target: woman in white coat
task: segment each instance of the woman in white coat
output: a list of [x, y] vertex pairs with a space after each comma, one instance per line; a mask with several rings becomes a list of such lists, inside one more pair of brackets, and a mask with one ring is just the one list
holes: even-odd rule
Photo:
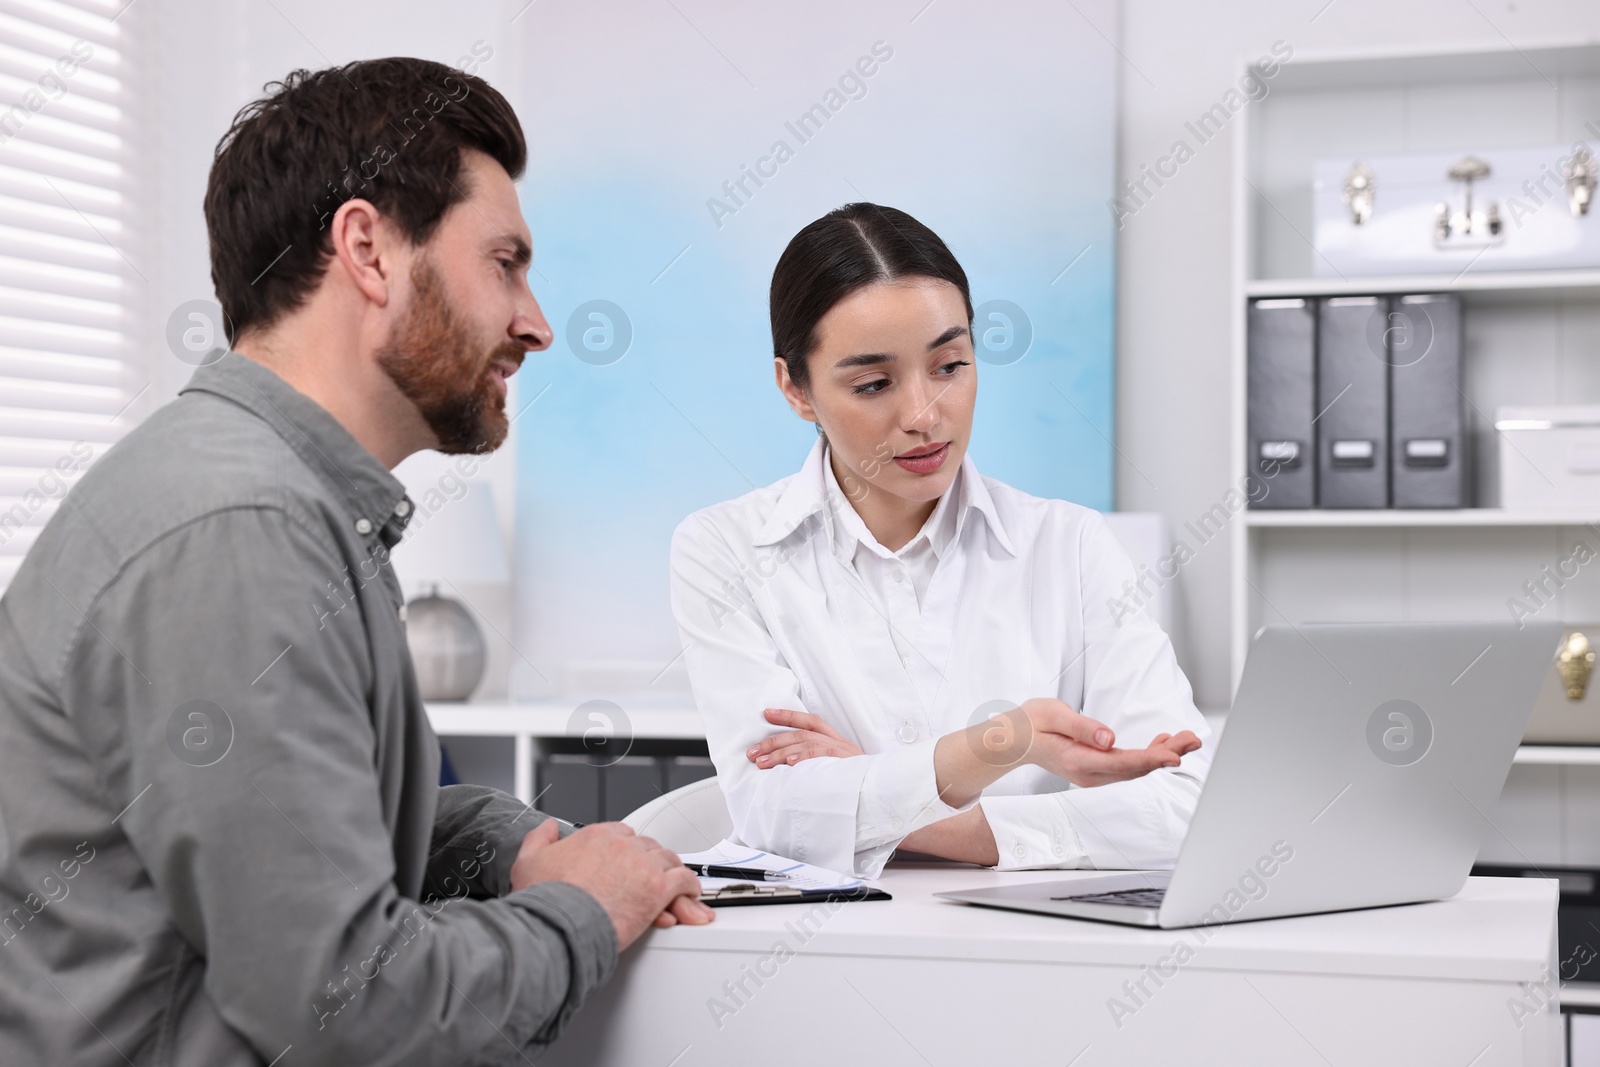
[[963, 270], [938, 236], [903, 211], [852, 203], [805, 227], [776, 264], [770, 297], [777, 386], [795, 413], [819, 428], [819, 438], [797, 475], [689, 516], [674, 534], [671, 568], [672, 597], [692, 685], [739, 842], [777, 854], [874, 877], [896, 847], [998, 867], [1151, 868], [1173, 865], [1209, 764], [1208, 731], [1162, 629], [1125, 597], [1135, 571], [1098, 512], [1068, 502], [1037, 498], [980, 474], [967, 454], [977, 387], [969, 287]]

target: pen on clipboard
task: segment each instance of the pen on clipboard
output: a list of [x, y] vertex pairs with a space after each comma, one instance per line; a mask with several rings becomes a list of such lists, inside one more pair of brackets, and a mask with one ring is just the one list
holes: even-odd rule
[[788, 880], [789, 876], [785, 873], [759, 869], [707, 864], [687, 863], [683, 865], [701, 876], [739, 879], [753, 881], [775, 881]]

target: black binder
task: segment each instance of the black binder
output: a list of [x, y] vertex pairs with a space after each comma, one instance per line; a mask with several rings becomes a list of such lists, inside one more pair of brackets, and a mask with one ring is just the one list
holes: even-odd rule
[[539, 767], [541, 810], [569, 822], [584, 824], [600, 821], [602, 808], [601, 767], [587, 754], [551, 754]]
[[663, 794], [664, 768], [658, 759], [646, 756], [625, 756], [603, 767], [603, 801], [601, 818], [607, 821], [620, 821], [640, 807]]
[[1452, 294], [1402, 296], [1390, 307], [1387, 330], [1391, 419], [1391, 489], [1394, 508], [1461, 508], [1470, 506], [1470, 448], [1465, 431], [1462, 385], [1462, 312], [1460, 298]]
[[677, 756], [671, 758], [667, 764], [667, 791], [673, 791], [696, 781], [715, 776], [716, 772], [715, 766], [709, 757], [689, 756]]
[[1318, 313], [1317, 406], [1318, 502], [1325, 508], [1386, 508], [1389, 504], [1389, 425], [1386, 298], [1368, 296], [1323, 298]]
[[1251, 508], [1310, 508], [1316, 504], [1316, 463], [1314, 457], [1315, 311], [1310, 301], [1301, 298], [1253, 300], [1248, 311], [1247, 354], [1248, 474], [1251, 478]]

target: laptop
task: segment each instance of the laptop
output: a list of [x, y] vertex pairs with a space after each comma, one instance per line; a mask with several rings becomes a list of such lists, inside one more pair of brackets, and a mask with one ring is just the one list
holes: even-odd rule
[[962, 903], [1150, 927], [1177, 928], [1439, 900], [1461, 891], [1485, 835], [1493, 833], [1489, 820], [1563, 631], [1559, 621], [1526, 621], [1522, 623], [1269, 624], [1256, 634], [1211, 770], [1172, 871], [1128, 871], [1085, 880], [1038, 883], [936, 894]]

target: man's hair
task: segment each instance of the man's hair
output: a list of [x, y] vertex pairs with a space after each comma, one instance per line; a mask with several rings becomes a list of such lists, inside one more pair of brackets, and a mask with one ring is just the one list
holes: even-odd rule
[[413, 245], [427, 242], [446, 210], [467, 196], [461, 165], [463, 149], [478, 149], [499, 163], [515, 181], [526, 164], [526, 143], [519, 121], [503, 96], [481, 79], [435, 61], [398, 57], [356, 62], [319, 71], [298, 70], [265, 87], [268, 94], [241, 109], [217, 147], [204, 202], [214, 287], [228, 324], [230, 342], [249, 330], [265, 328], [301, 305], [319, 283], [332, 251], [329, 225], [340, 204], [354, 196], [370, 201]]

